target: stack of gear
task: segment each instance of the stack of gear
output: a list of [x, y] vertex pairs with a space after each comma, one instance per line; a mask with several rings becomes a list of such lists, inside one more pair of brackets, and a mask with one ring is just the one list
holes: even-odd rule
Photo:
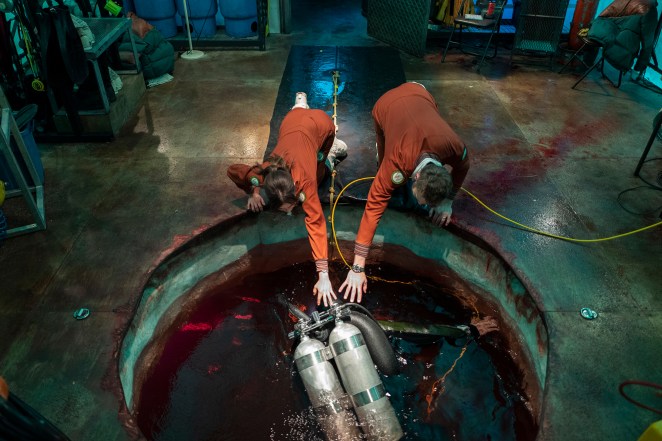
[[[367, 439], [373, 441], [396, 441], [402, 438], [403, 432], [375, 365], [386, 375], [395, 375], [400, 368], [385, 333], [372, 317], [352, 310], [358, 308], [365, 310], [361, 305], [351, 303], [343, 304], [336, 302], [326, 311], [321, 313], [315, 312], [310, 317], [291, 304], [287, 304], [289, 311], [299, 320], [289, 338], [301, 338], [300, 343], [295, 350], [294, 359], [320, 425], [329, 440]], [[340, 374], [341, 382], [336, 374], [336, 368]], [[328, 346], [323, 342], [328, 340]]]
[[657, 25], [657, 4], [655, 0], [615, 0], [593, 21], [588, 33], [588, 38], [602, 44], [604, 59], [621, 72], [626, 72], [630, 70], [635, 59], [638, 59], [634, 69], [641, 72], [647, 67], [654, 48], [655, 33]]
[[[172, 74], [174, 67], [174, 47], [162, 35], [155, 27], [133, 13], [126, 14], [132, 21], [132, 30], [144, 77], [147, 80], [159, 77], [167, 73]], [[119, 48], [121, 61], [129, 64], [136, 65], [128, 36], [123, 41]]]

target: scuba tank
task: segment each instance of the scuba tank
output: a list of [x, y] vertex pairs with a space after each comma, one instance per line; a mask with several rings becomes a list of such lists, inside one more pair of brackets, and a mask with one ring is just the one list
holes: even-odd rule
[[388, 398], [383, 384], [375, 367], [361, 332], [355, 325], [337, 319], [334, 327], [329, 336], [329, 344], [344, 386], [352, 402], [362, 428], [369, 441], [395, 441], [400, 439], [404, 434]]
[[344, 391], [333, 366], [328, 360], [332, 356], [327, 347], [320, 341], [304, 335], [294, 353], [294, 360], [315, 413], [317, 420], [329, 441], [345, 441], [362, 439], [356, 418], [351, 410], [352, 405]]
[[[310, 317], [280, 296], [280, 300], [297, 320], [294, 331], [287, 334], [290, 339], [301, 338], [294, 355], [296, 365], [321, 426], [330, 440], [342, 440], [397, 441], [404, 435], [375, 366], [388, 376], [398, 374], [399, 366], [392, 348], [383, 330], [367, 310], [359, 304], [334, 302], [327, 311], [312, 313]], [[339, 371], [342, 383], [338, 380], [331, 358], [335, 360], [335, 367]], [[355, 312], [352, 308], [362, 309], [366, 314]], [[359, 427], [354, 418], [354, 413], [358, 416]]]

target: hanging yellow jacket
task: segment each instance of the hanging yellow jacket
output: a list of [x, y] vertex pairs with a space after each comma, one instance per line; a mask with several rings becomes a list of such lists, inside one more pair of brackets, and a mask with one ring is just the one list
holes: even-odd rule
[[[454, 24], [454, 20], [457, 16], [461, 8], [462, 4], [464, 0], [441, 0], [441, 5], [436, 18], [438, 20], [449, 26]], [[466, 0], [465, 9], [464, 14], [470, 13], [474, 13], [475, 10], [473, 1]], [[451, 8], [451, 2], [453, 2], [452, 9]]]
[[446, 17], [449, 12], [449, 1], [451, 0], [440, 0], [436, 3], [439, 7], [435, 19], [440, 22], [446, 22]]

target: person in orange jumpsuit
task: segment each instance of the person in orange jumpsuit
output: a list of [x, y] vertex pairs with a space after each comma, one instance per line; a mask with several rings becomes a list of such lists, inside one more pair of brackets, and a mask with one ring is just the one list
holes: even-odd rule
[[248, 194], [247, 209], [254, 212], [261, 212], [267, 205], [264, 199], [266, 197], [272, 207], [289, 214], [300, 203], [305, 213], [305, 223], [318, 275], [318, 280], [313, 289], [313, 294], [317, 296], [317, 304], [323, 303], [328, 307], [336, 297], [328, 273], [328, 244], [326, 222], [318, 193], [318, 186], [324, 178], [346, 154], [346, 145], [335, 137], [336, 129], [332, 119], [322, 110], [308, 108], [305, 93], [299, 92], [294, 107], [285, 116], [280, 127], [278, 141], [270, 157], [260, 165], [251, 166], [243, 164], [230, 165], [227, 172], [229, 178], [240, 188]]
[[[450, 222], [452, 201], [462, 185], [470, 166], [466, 146], [438, 112], [438, 107], [433, 97], [421, 84], [410, 82], [401, 85], [387, 92], [378, 99], [372, 111], [376, 134], [379, 169], [370, 189], [365, 209], [355, 241], [353, 265], [339, 291], [344, 292], [344, 298], [360, 302], [367, 289], [367, 279], [364, 271], [365, 263], [379, 220], [388, 206], [399, 208], [425, 210], [436, 225], [445, 227]], [[393, 194], [398, 195], [398, 201], [391, 201]], [[450, 174], [445, 166], [452, 167]]]

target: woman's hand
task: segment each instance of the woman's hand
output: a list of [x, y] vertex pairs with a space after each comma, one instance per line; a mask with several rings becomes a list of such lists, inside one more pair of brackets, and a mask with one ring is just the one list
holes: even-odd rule
[[363, 295], [367, 290], [367, 278], [364, 272], [355, 272], [350, 269], [344, 282], [339, 289], [340, 293], [346, 288], [343, 299], [347, 300], [349, 296], [349, 302], [355, 302], [360, 303]]
[[319, 271], [318, 274], [318, 281], [315, 285], [313, 290], [313, 294], [317, 297], [317, 303], [318, 307], [323, 301], [324, 306], [326, 307], [330, 306], [337, 297], [336, 296], [333, 290], [332, 285], [329, 279], [328, 271]]
[[264, 199], [262, 197], [259, 193], [252, 193], [249, 197], [247, 203], [247, 209], [253, 212], [261, 212], [265, 205]]

